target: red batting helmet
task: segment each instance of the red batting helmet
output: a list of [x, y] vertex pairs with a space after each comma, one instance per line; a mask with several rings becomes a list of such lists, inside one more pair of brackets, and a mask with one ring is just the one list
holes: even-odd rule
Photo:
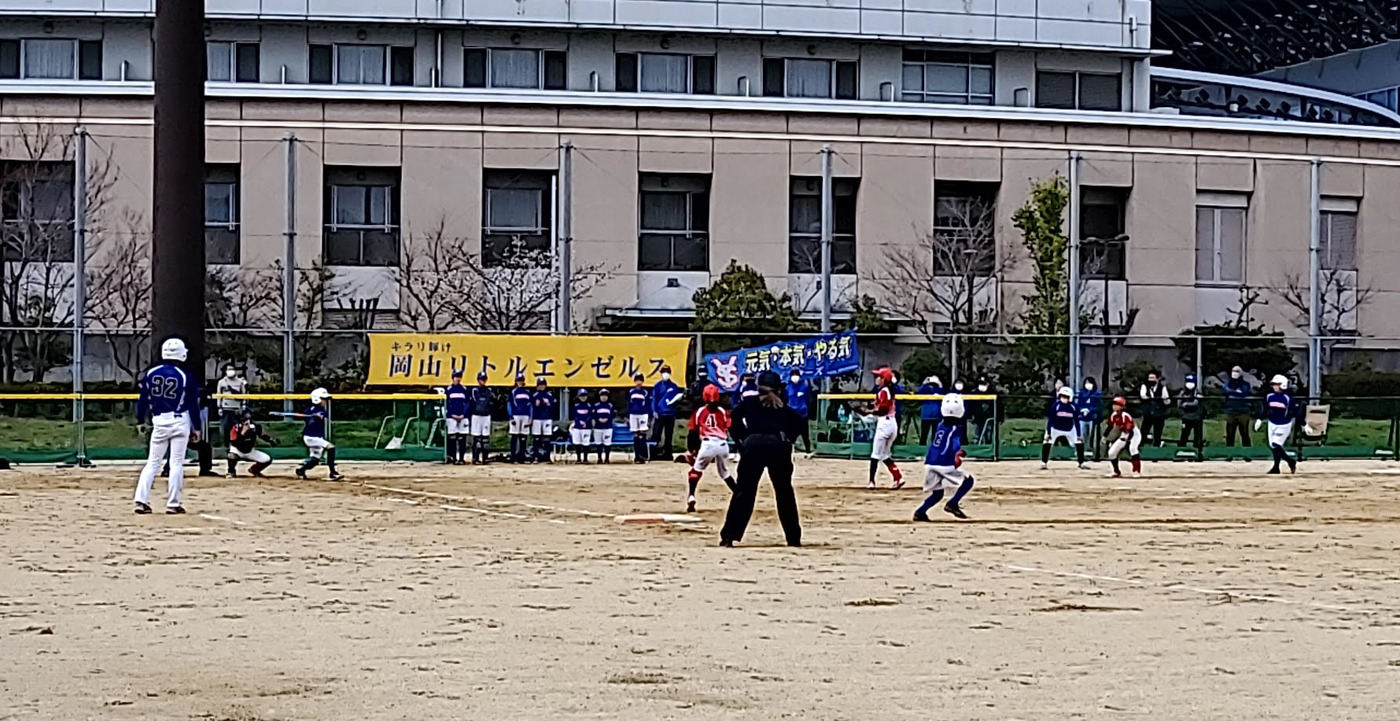
[[703, 390], [702, 395], [703, 401], [707, 403], [715, 403], [719, 402], [721, 395], [720, 389], [716, 386], [711, 384], [706, 386]]
[[1112, 399], [1112, 404], [1119, 406], [1126, 407], [1127, 403], [1124, 397], [1120, 396], [1117, 396]]
[[872, 371], [875, 376], [883, 379], [888, 382], [893, 381], [893, 371], [888, 367], [883, 367]]

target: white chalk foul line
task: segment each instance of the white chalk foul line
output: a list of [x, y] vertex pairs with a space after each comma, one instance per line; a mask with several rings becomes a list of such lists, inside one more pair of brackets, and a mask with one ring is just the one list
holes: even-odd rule
[[[1176, 583], [1156, 587], [1165, 590], [1184, 591], [1213, 596], [1222, 596], [1234, 599], [1263, 602], [1294, 606], [1300, 606], [1335, 611], [1370, 614], [1370, 610], [1359, 609], [1338, 605], [1288, 599], [1279, 597], [1240, 593], [1231, 591], [1190, 586]], [[1007, 564], [998, 564], [1003, 568], [1019, 572], [1036, 573], [1061, 577], [1110, 582], [1139, 587], [1153, 587], [1145, 582], [1108, 576], [1073, 572], [1069, 572]]]
[[[451, 495], [418, 490], [383, 486], [372, 484], [363, 484], [363, 487], [381, 491], [450, 501], [467, 501], [496, 506], [515, 506], [547, 511], [571, 513], [597, 517], [610, 517], [610, 515], [576, 509], [560, 508], [536, 504], [488, 499], [464, 495]], [[485, 515], [517, 519], [531, 520], [532, 516], [440, 503], [440, 507], [446, 510], [473, 512]], [[418, 502], [405, 499], [388, 499], [392, 501], [402, 502], [416, 505]], [[565, 524], [568, 522], [558, 519], [539, 519], [558, 524]]]
[[225, 522], [240, 526], [247, 525], [245, 522], [210, 514], [201, 513], [199, 516], [204, 519], [220, 522]]

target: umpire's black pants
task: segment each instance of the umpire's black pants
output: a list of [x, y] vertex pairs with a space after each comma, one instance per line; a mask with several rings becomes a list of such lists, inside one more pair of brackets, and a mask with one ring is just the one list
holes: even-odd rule
[[652, 441], [655, 446], [654, 453], [654, 458], [660, 460], [670, 460], [673, 455], [673, 444], [676, 421], [676, 415], [658, 416], [653, 431]]
[[753, 436], [744, 442], [737, 471], [737, 488], [731, 498], [721, 536], [721, 540], [733, 542], [741, 541], [753, 513], [759, 484], [765, 469], [773, 486], [779, 519], [789, 545], [800, 545], [801, 530], [796, 499], [792, 483], [793, 465], [792, 461], [793, 445], [774, 436]]

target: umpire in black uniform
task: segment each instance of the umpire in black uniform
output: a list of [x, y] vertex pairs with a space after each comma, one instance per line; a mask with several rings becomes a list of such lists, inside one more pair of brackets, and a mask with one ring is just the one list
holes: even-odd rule
[[758, 376], [759, 395], [744, 399], [733, 411], [730, 433], [741, 445], [741, 456], [737, 472], [737, 485], [730, 502], [725, 523], [721, 531], [721, 546], [731, 546], [742, 538], [753, 513], [759, 483], [765, 469], [773, 486], [779, 518], [789, 546], [801, 546], [801, 530], [792, 482], [793, 466], [793, 441], [801, 432], [802, 418], [784, 403], [782, 379], [775, 372], [765, 371]]

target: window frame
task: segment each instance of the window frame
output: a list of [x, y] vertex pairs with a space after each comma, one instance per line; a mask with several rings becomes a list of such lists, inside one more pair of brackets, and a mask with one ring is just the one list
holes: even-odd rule
[[[242, 207], [240, 167], [235, 164], [205, 164], [204, 176], [205, 208], [209, 205], [208, 193], [211, 186], [230, 186], [231, 191], [228, 200], [230, 220], [226, 222], [212, 221], [205, 212], [204, 234], [206, 253], [206, 262], [212, 264], [238, 265], [241, 261], [241, 213]], [[212, 252], [219, 243], [231, 243], [232, 253], [220, 253]]]
[[[625, 92], [670, 95], [715, 95], [717, 59], [715, 55], [703, 53], [647, 52], [623, 52], [615, 53], [614, 68], [614, 84], [616, 92]], [[644, 61], [649, 57], [680, 57], [686, 60], [686, 89], [682, 91], [660, 90], [647, 90], [642, 87]]]
[[[712, 176], [705, 174], [680, 174], [644, 173], [639, 177], [638, 194], [638, 237], [637, 268], [639, 272], [710, 272], [710, 232], [712, 185]], [[684, 229], [650, 229], [645, 227], [646, 203], [648, 195], [684, 195], [686, 204], [686, 220]], [[667, 236], [668, 262], [663, 267], [646, 264], [643, 249], [648, 237]], [[677, 263], [677, 242], [696, 244], [700, 249], [703, 262], [694, 266]], [[645, 187], [653, 183], [663, 185], [676, 181], [681, 185], [693, 185], [689, 188], [665, 189], [652, 189]], [[697, 227], [697, 217], [703, 218], [703, 228]], [[704, 208], [704, 213], [696, 213], [701, 204]]]
[[[324, 179], [322, 250], [323, 261], [327, 266], [348, 267], [398, 267], [401, 261], [402, 251], [401, 193], [402, 187], [401, 169], [397, 167], [369, 166], [324, 166]], [[340, 208], [339, 188], [367, 188], [365, 209], [367, 218], [373, 206], [372, 193], [374, 189], [385, 189], [385, 223], [340, 223], [336, 221]], [[333, 236], [344, 231], [358, 234], [358, 251], [354, 262], [343, 262], [339, 259], [333, 260], [329, 251]], [[375, 255], [366, 252], [367, 234], [378, 233], [386, 237], [392, 245], [390, 253], [383, 253], [384, 261], [368, 262], [367, 258]]]
[[[939, 224], [939, 209], [943, 201], [965, 201], [970, 205], [975, 202], [983, 202], [987, 205], [979, 221], [988, 225], [993, 252], [989, 258], [979, 258], [977, 267], [971, 268], [970, 276], [977, 278], [995, 277], [1000, 247], [995, 238], [995, 229], [999, 184], [955, 181], [935, 181], [932, 232], [935, 237], [935, 243], [940, 242], [938, 238], [944, 234], [966, 234], [969, 238], [977, 226], [965, 225]], [[962, 277], [955, 269], [942, 267], [936, 246], [929, 249], [934, 254], [932, 265], [935, 277]]]
[[[859, 81], [859, 61], [809, 57], [784, 57], [763, 57], [762, 62], [762, 94], [766, 97], [779, 97], [803, 100], [858, 100], [860, 96]], [[828, 94], [823, 96], [797, 96], [791, 94], [788, 81], [791, 71], [790, 67], [792, 62], [819, 62], [827, 64], [830, 74]], [[850, 73], [852, 81], [849, 92], [842, 92], [842, 73]], [[776, 71], [781, 65], [781, 72]]]
[[[1108, 240], [1127, 233], [1127, 212], [1130, 189], [1118, 187], [1097, 187], [1083, 186], [1080, 193], [1080, 277], [1084, 280], [1099, 280], [1127, 281], [1127, 255], [1125, 242], [1096, 243], [1091, 242], [1095, 236], [1086, 236], [1083, 221], [1085, 206], [1112, 206], [1117, 208], [1117, 232], [1107, 238]], [[1097, 261], [1098, 257], [1089, 254], [1102, 251], [1105, 265], [1103, 269], [1095, 270], [1087, 266], [1090, 259]], [[1095, 200], [1096, 196], [1104, 200]], [[1096, 251], [1100, 246], [1104, 250]]]
[[[254, 83], [260, 82], [261, 68], [260, 43], [234, 40], [212, 40], [206, 40], [206, 60], [205, 79], [209, 82]], [[212, 48], [217, 45], [228, 46], [229, 50], [228, 79], [216, 79], [211, 72], [212, 68], [210, 53]], [[242, 73], [244, 52], [252, 53], [251, 61], [253, 66], [254, 74], [250, 77]]]
[[[315, 43], [308, 46], [308, 83], [322, 85], [340, 85], [362, 87], [410, 87], [416, 84], [416, 50], [413, 46], [366, 42], [349, 43]], [[342, 79], [340, 71], [341, 55], [344, 48], [368, 49], [377, 48], [383, 50], [383, 81], [374, 83], [368, 82], [347, 82]], [[318, 54], [329, 60], [329, 75], [319, 72], [317, 66]], [[407, 59], [405, 67], [399, 67], [398, 60]], [[361, 78], [365, 66], [363, 61], [359, 64]]]
[[[74, 261], [74, 219], [73, 206], [75, 191], [71, 162], [59, 161], [16, 161], [0, 161], [0, 239], [0, 261], [21, 263], [68, 263]], [[34, 188], [38, 183], [60, 184], [58, 197], [62, 199], [62, 217], [37, 218], [34, 213]], [[43, 247], [17, 248], [8, 243], [11, 227], [30, 228], [45, 234]], [[12, 206], [18, 211], [18, 217], [7, 217], [5, 209]], [[50, 227], [56, 227], [58, 232], [53, 232]]]
[[[1199, 195], [1196, 204], [1196, 238], [1195, 281], [1197, 286], [1238, 287], [1245, 284], [1247, 272], [1246, 262], [1248, 237], [1248, 196], [1213, 193]], [[1238, 213], [1240, 232], [1238, 257], [1239, 279], [1227, 279], [1223, 277], [1225, 251], [1222, 239], [1225, 227], [1223, 220], [1226, 213]], [[1200, 225], [1202, 210], [1211, 213], [1212, 267], [1211, 277], [1204, 278], [1200, 276], [1201, 230]]]
[[[1037, 68], [1035, 84], [1035, 107], [1044, 109], [1080, 110], [1096, 112], [1123, 112], [1123, 73], [1095, 72], [1072, 70], [1054, 70]], [[1112, 108], [1085, 108], [1083, 93], [1083, 80], [1085, 76], [1112, 78], [1116, 79], [1116, 106]], [[1071, 76], [1073, 80], [1073, 106], [1067, 106], [1061, 103], [1046, 104], [1042, 97], [1042, 78], [1051, 76]]]
[[[30, 38], [13, 38], [0, 40], [0, 68], [5, 68], [0, 74], [0, 78], [18, 80], [103, 80], [103, 42], [98, 40], [58, 37], [32, 37]], [[28, 71], [26, 45], [33, 42], [65, 42], [71, 44], [73, 75], [59, 78], [31, 76]], [[93, 54], [89, 59], [92, 63], [85, 62], [86, 54]]]
[[[996, 73], [996, 55], [989, 53], [956, 53], [945, 51], [916, 48], [904, 48], [901, 66], [900, 87], [901, 102], [934, 103], [979, 106], [995, 105]], [[965, 70], [967, 90], [961, 94], [928, 90], [928, 70], [931, 66], [960, 68]], [[989, 74], [989, 89], [986, 93], [974, 92], [973, 74], [975, 70], [986, 70]], [[911, 66], [920, 69], [921, 86], [919, 90], [910, 90], [905, 83], [905, 74]], [[923, 58], [914, 61], [910, 56], [916, 52]], [[948, 100], [936, 98], [953, 98]]]
[[[1320, 214], [1319, 222], [1320, 270], [1327, 272], [1358, 272], [1359, 213], [1356, 209], [1324, 208]], [[1345, 217], [1351, 219], [1351, 267], [1342, 267], [1333, 262], [1333, 249], [1332, 242], [1335, 229], [1334, 218]]]
[[[857, 224], [858, 220], [859, 178], [849, 177], [833, 177], [833, 212], [832, 275], [858, 275]], [[819, 205], [821, 196], [821, 181], [820, 177], [800, 176], [791, 176], [788, 195], [789, 211], [788, 236], [788, 273], [792, 275], [819, 275], [822, 271], [819, 257], [821, 238], [820, 227], [815, 232], [796, 230], [795, 199], [815, 197]], [[819, 255], [810, 268], [803, 263], [802, 259], [811, 255], [796, 252], [804, 244], [814, 244]], [[849, 252], [849, 266], [837, 251]], [[849, 232], [841, 232], [842, 226], [849, 227]], [[849, 214], [844, 221], [843, 214]]]
[[[482, 266], [488, 268], [518, 268], [533, 267], [510, 261], [504, 251], [518, 241], [524, 250], [552, 255], [554, 235], [553, 205], [555, 201], [554, 171], [521, 169], [486, 168], [482, 177], [482, 229], [481, 252]], [[491, 192], [504, 190], [530, 190], [539, 192], [539, 202], [537, 208], [538, 226], [531, 228], [494, 225], [489, 222], [492, 218]]]
[[[463, 87], [473, 89], [527, 90], [568, 90], [568, 54], [566, 50], [546, 48], [483, 46], [463, 46]], [[536, 55], [537, 69], [537, 83], [531, 87], [498, 86], [493, 83], [492, 56], [498, 52], [531, 52]], [[466, 74], [471, 63], [467, 58], [470, 53], [484, 53], [482, 68], [483, 76], [480, 82], [476, 82]], [[551, 64], [560, 65], [557, 69], [562, 73], [561, 82], [551, 82]]]

